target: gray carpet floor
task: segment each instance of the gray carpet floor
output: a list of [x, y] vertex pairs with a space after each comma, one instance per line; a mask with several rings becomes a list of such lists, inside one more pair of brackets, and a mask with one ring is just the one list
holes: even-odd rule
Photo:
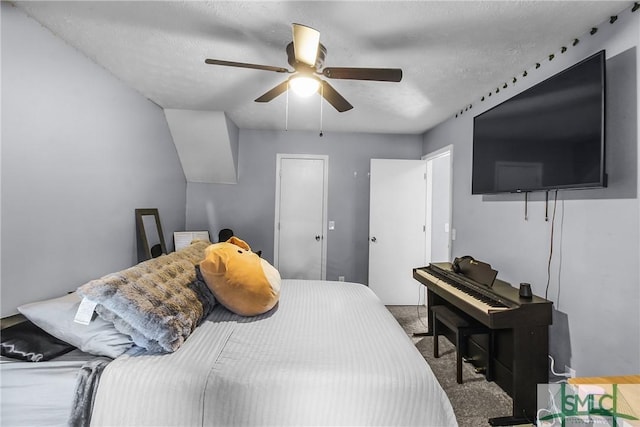
[[476, 373], [470, 364], [463, 364], [463, 384], [457, 384], [455, 369], [455, 347], [444, 337], [439, 337], [440, 355], [437, 359], [433, 357], [433, 337], [413, 337], [413, 333], [427, 331], [426, 306], [386, 306], [412, 340], [431, 368], [451, 402], [460, 427], [469, 427], [488, 426], [488, 418], [511, 415], [512, 409], [512, 399], [495, 383], [486, 381], [485, 376]]

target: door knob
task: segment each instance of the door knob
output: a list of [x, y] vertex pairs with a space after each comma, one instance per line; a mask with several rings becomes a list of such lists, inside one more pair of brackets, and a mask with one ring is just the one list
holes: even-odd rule
[[321, 237], [320, 235], [316, 235], [315, 238], [316, 241], [320, 241]]
[[376, 242], [377, 240], [375, 236], [370, 239], [372, 243], [373, 242]]

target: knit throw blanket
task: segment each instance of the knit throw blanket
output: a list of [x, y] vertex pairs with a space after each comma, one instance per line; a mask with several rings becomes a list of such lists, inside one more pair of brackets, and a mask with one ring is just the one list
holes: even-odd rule
[[208, 289], [197, 289], [196, 266], [204, 257], [204, 249], [212, 243], [204, 241], [195, 241], [187, 248], [146, 261], [122, 271], [110, 274], [82, 285], [77, 291], [80, 296], [96, 303], [96, 311], [100, 317], [113, 323], [120, 332], [131, 336], [136, 345], [156, 352], [172, 352], [178, 349], [193, 331], [206, 313], [207, 305], [203, 298], [212, 298]]
[[73, 427], [90, 427], [91, 415], [96, 391], [98, 387], [101, 374], [111, 359], [103, 358], [97, 358], [84, 364], [78, 373], [71, 413], [68, 422], [68, 426]]

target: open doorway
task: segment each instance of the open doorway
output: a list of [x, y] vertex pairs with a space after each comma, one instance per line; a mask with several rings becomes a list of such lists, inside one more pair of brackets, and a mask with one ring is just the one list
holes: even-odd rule
[[450, 145], [421, 157], [427, 162], [426, 197], [426, 227], [425, 252], [427, 262], [446, 262], [451, 261], [452, 231], [452, 168], [453, 146]]

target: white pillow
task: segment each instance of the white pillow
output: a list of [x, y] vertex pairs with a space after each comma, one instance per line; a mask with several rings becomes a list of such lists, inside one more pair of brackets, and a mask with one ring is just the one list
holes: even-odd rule
[[89, 325], [83, 325], [73, 321], [81, 300], [77, 294], [73, 292], [61, 297], [23, 305], [18, 307], [18, 311], [36, 325], [51, 335], [72, 345], [88, 353], [115, 358], [129, 349], [133, 344], [131, 337], [116, 330], [113, 324], [104, 320], [95, 314]]

